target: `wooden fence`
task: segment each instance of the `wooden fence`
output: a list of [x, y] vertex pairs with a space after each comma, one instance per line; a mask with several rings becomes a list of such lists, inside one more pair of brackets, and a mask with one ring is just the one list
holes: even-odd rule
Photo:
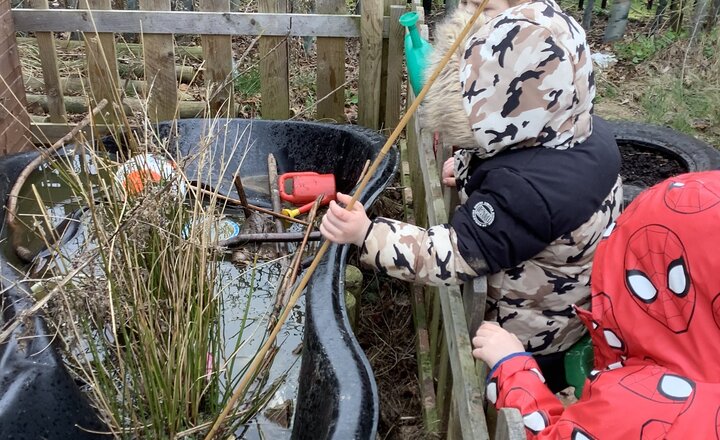
[[[72, 106], [87, 107], [82, 97], [64, 96], [72, 80], [61, 79], [58, 72], [57, 45], [53, 32], [83, 32], [87, 65], [87, 81], [89, 85], [90, 105], [106, 98], [117, 111], [103, 113], [105, 125], [117, 124], [123, 113], [130, 113], [143, 106], [150, 120], [165, 120], [177, 117], [208, 116], [236, 116], [233, 95], [233, 60], [232, 35], [256, 36], [259, 49], [259, 70], [261, 97], [261, 114], [264, 119], [286, 119], [290, 117], [288, 37], [315, 37], [317, 41], [316, 93], [315, 112], [303, 115], [320, 120], [345, 121], [346, 81], [345, 45], [348, 39], [360, 39], [360, 49], [357, 99], [359, 124], [374, 129], [392, 129], [399, 121], [402, 78], [402, 44], [404, 32], [396, 17], [390, 18], [390, 6], [406, 4], [401, 0], [363, 0], [361, 15], [341, 14], [347, 9], [344, 0], [317, 0], [318, 14], [287, 14], [284, 0], [259, 0], [259, 13], [229, 12], [230, 0], [201, 0], [200, 11], [170, 11], [170, 0], [140, 0], [140, 10], [111, 10], [109, 0], [82, 0], [79, 9], [48, 9], [47, 0], [29, 0], [30, 8], [12, 9], [12, 17], [17, 32], [35, 33], [42, 67], [44, 96], [29, 96], [30, 103], [38, 103], [48, 111], [50, 122], [32, 123], [34, 139], [47, 142], [58, 138], [68, 131], [66, 108]], [[173, 36], [180, 34], [200, 35], [202, 52], [193, 51], [193, 56], [204, 59], [203, 77], [207, 91], [207, 101], [178, 105], [178, 81], [185, 75], [175, 63], [176, 53], [185, 50], [173, 44]], [[143, 101], [124, 97], [123, 91], [127, 83], [120, 80], [117, 57], [119, 49], [141, 52], [144, 63], [144, 89], [147, 93]], [[129, 33], [141, 34], [142, 44], [134, 48], [116, 43], [116, 35]]]
[[24, 136], [29, 120], [25, 110], [25, 95], [17, 50], [14, 40], [14, 29], [9, 0], [0, 0], [0, 156], [12, 152], [25, 150], [32, 146]]

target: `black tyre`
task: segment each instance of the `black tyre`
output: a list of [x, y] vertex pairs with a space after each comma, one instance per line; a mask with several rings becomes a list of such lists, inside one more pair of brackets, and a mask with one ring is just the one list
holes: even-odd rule
[[619, 145], [622, 157], [621, 174], [623, 178], [624, 200], [625, 206], [636, 197], [642, 190], [670, 177], [687, 172], [702, 171], [720, 169], [720, 151], [710, 145], [695, 138], [668, 128], [654, 125], [630, 122], [609, 122]]

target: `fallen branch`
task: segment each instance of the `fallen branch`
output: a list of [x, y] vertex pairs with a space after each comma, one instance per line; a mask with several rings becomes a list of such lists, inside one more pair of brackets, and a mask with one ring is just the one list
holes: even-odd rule
[[84, 128], [90, 124], [95, 116], [102, 111], [108, 103], [107, 99], [103, 99], [97, 105], [84, 119], [72, 128], [72, 130], [48, 148], [41, 151], [39, 156], [34, 159], [25, 167], [16, 180], [8, 196], [5, 221], [11, 236], [11, 245], [18, 257], [26, 263], [30, 263], [34, 259], [35, 255], [28, 249], [19, 244], [20, 237], [17, 230], [16, 214], [17, 208], [17, 201], [20, 190], [32, 172], [56, 153], [61, 148], [74, 139], [75, 136]]

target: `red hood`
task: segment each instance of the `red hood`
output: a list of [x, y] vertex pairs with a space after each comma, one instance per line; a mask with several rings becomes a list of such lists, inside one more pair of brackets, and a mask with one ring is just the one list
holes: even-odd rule
[[686, 174], [666, 180], [641, 194], [607, 231], [596, 251], [592, 276], [592, 313], [580, 313], [594, 338], [596, 369], [651, 362], [702, 382], [720, 382], [720, 302], [720, 171]]

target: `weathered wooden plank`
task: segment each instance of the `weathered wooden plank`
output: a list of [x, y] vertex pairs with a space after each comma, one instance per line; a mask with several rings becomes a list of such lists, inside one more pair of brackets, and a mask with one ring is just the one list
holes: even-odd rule
[[[234, 102], [232, 73], [233, 67], [232, 63], [233, 57], [231, 36], [205, 34], [201, 36], [202, 41], [205, 72], [204, 76], [210, 108], [211, 116], [225, 117], [234, 113]], [[204, 0], [199, 3], [201, 11], [224, 12], [229, 12], [230, 7], [229, 0]]]
[[503, 408], [498, 411], [497, 419], [497, 423], [494, 440], [525, 440], [526, 438], [524, 423], [520, 412], [515, 408]]
[[[452, 384], [453, 398], [456, 403], [462, 438], [487, 439], [488, 435], [482, 403], [483, 387], [481, 380], [476, 374], [475, 363], [471, 355], [472, 349], [460, 290], [456, 287], [439, 287], [439, 294], [445, 338], [449, 354], [450, 366], [453, 379]], [[433, 225], [447, 223], [448, 217], [443, 198], [440, 177], [432, 146], [432, 137], [423, 133], [419, 152], [421, 168], [423, 172], [428, 208], [428, 222]]]
[[[86, 42], [87, 52], [88, 75], [91, 92], [91, 107], [95, 107], [97, 102], [107, 98], [108, 105], [104, 111], [97, 116], [107, 124], [119, 123], [119, 116], [115, 110], [120, 98], [117, 88], [119, 81], [114, 37], [112, 33], [96, 32], [92, 29], [84, 35]], [[88, 20], [93, 23], [92, 13], [88, 13], [87, 9], [104, 10], [111, 10], [111, 0], [81, 0], [81, 7], [88, 16]]]
[[385, 107], [384, 128], [387, 130], [393, 130], [400, 119], [400, 111], [401, 93], [403, 73], [403, 52], [404, 30], [398, 21], [400, 17], [405, 11], [405, 6], [401, 5], [390, 5], [390, 31], [388, 39], [388, 54], [387, 73], [386, 92], [384, 96]]
[[[173, 39], [172, 35], [164, 35], [143, 33], [142, 37], [145, 72], [144, 76], [149, 86], [147, 116], [152, 121], [161, 121], [173, 119], [178, 101], [175, 67], [175, 59]], [[140, 8], [144, 10], [170, 10], [170, 0], [140, 0]]]
[[[63, 92], [59, 80], [60, 76], [57, 65], [57, 55], [55, 47], [53, 34], [49, 32], [37, 32], [36, 35], [45, 86], [45, 90], [48, 97], [48, 101], [49, 113], [51, 122], [59, 123], [66, 122], [66, 118], [65, 109], [63, 103]], [[31, 7], [38, 9], [48, 9], [48, 0], [31, 0]]]
[[468, 324], [468, 332], [471, 337], [482, 323], [484, 318], [487, 296], [487, 278], [483, 276], [474, 279], [463, 286], [463, 297], [466, 320]]
[[425, 429], [426, 433], [438, 433], [441, 424], [436, 403], [436, 395], [434, 387], [434, 380], [427, 325], [427, 318], [425, 314], [424, 295], [423, 290], [421, 286], [414, 285], [411, 288], [414, 317], [416, 332], [416, 344], [418, 367], [418, 378], [420, 386], [421, 398], [421, 404]]
[[[48, 10], [12, 9], [12, 16], [18, 32], [53, 31], [64, 31], [134, 33], [146, 32], [160, 34], [177, 34], [179, 29], [185, 34], [222, 35], [342, 37], [351, 38], [360, 37], [360, 15], [300, 14], [225, 13], [221, 12], [155, 11], [110, 11], [94, 10], [90, 11], [62, 9]], [[380, 29], [386, 37], [390, 20], [381, 22]]]
[[7, 48], [0, 53], [0, 155], [6, 155], [32, 149], [32, 143], [28, 141], [29, 116], [25, 110], [25, 92], [22, 80], [22, 73], [15, 43], [15, 35], [8, 0], [1, 0], [0, 5], [0, 45]]
[[359, 125], [377, 130], [379, 122], [380, 88], [382, 60], [382, 46], [383, 0], [362, 0], [361, 5], [361, 35], [358, 100], [359, 101], [358, 118]]
[[[281, 120], [290, 118], [289, 91], [288, 43], [286, 37], [264, 37], [259, 40], [260, 64], [261, 99], [261, 114], [264, 119]], [[287, 0], [258, 0], [258, 12], [273, 13], [283, 13], [287, 11]]]
[[[207, 108], [207, 103], [198, 101], [179, 101], [177, 105], [178, 109], [177, 113], [177, 117], [182, 118], [187, 118], [202, 117]], [[65, 96], [63, 101], [67, 112], [76, 114], [88, 112], [91, 107], [88, 107], [87, 98], [82, 96]], [[125, 115], [130, 115], [134, 113], [139, 113], [144, 111], [145, 107], [144, 101], [136, 98], [124, 98], [122, 107], [118, 107], [118, 113], [120, 113], [119, 109], [121, 108]], [[47, 97], [43, 95], [28, 94], [27, 97], [28, 106], [38, 106], [47, 112], [48, 110]]]
[[[345, 38], [318, 38], [316, 43], [317, 51], [317, 85], [316, 89], [317, 97], [317, 119], [323, 120], [327, 119], [337, 122], [345, 121], [345, 89], [343, 85], [345, 81]], [[316, 0], [316, 9], [318, 13], [327, 14], [339, 14], [345, 10], [345, 0]]]

